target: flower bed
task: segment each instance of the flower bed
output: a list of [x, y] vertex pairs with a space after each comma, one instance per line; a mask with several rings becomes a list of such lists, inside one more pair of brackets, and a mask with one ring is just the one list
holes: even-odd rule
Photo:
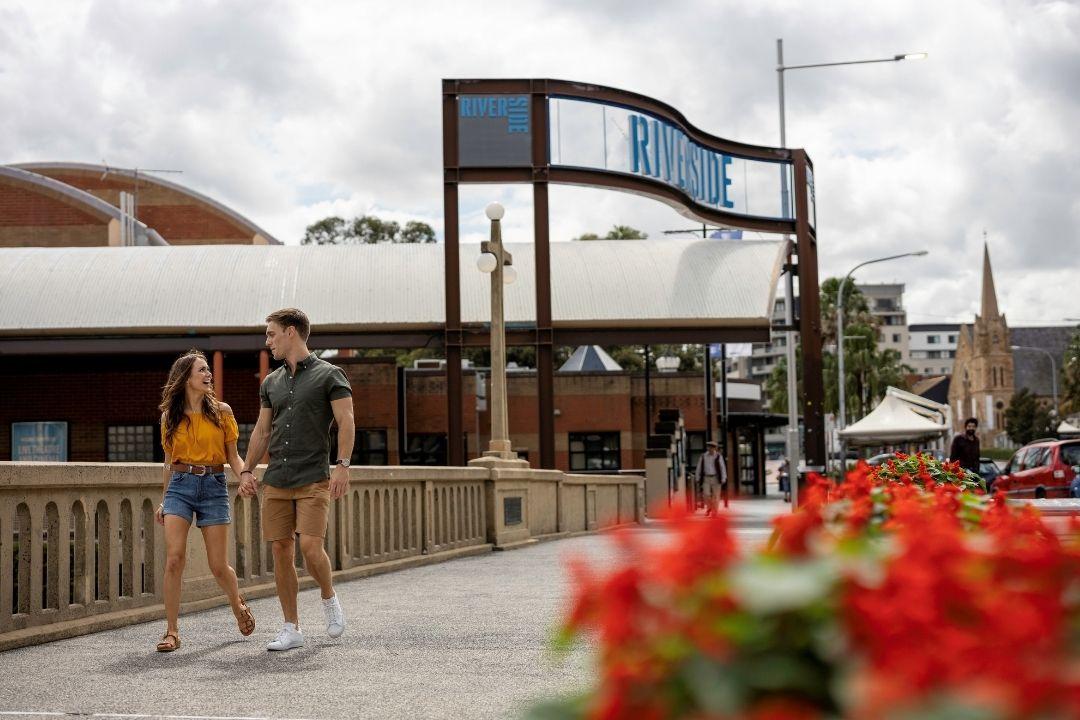
[[725, 518], [673, 517], [670, 541], [658, 546], [629, 533], [619, 535], [622, 562], [602, 572], [578, 562], [572, 566], [577, 591], [557, 643], [565, 648], [585, 634], [598, 642], [598, 679], [589, 694], [536, 709], [536, 718], [987, 718], [1080, 718], [1080, 551], [1049, 530], [1035, 511], [985, 496], [968, 472], [921, 456], [873, 469], [861, 465], [841, 484], [813, 477], [799, 512], [778, 518], [769, 547], [743, 554]]

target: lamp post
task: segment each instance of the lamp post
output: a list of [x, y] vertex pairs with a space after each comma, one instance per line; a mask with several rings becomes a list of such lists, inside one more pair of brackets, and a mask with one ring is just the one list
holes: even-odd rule
[[[843, 332], [844, 312], [844, 292], [847, 284], [853, 273], [860, 268], [872, 264], [884, 262], [907, 257], [922, 257], [929, 253], [925, 250], [921, 250], [868, 260], [858, 264], [848, 271], [838, 287], [836, 305], [837, 327], [837, 338], [844, 338]], [[846, 426], [846, 390], [844, 360], [844, 343], [841, 339], [837, 344], [838, 376], [838, 429], [843, 430]], [[842, 473], [846, 467], [846, 444], [841, 437], [840, 446], [840, 467]]]
[[506, 384], [505, 324], [504, 319], [503, 286], [511, 284], [516, 280], [516, 271], [512, 266], [512, 257], [502, 244], [500, 222], [505, 212], [503, 206], [497, 202], [491, 202], [484, 211], [491, 222], [490, 239], [481, 244], [482, 253], [477, 260], [478, 269], [491, 275], [491, 396], [490, 400], [491, 432], [488, 449], [482, 457], [503, 460], [517, 460], [517, 455], [513, 452], [509, 435]]
[[1052, 382], [1053, 410], [1053, 416], [1056, 417], [1058, 413], [1058, 398], [1056, 378], [1057, 373], [1056, 368], [1056, 362], [1052, 354], [1048, 351], [1042, 348], [1027, 346], [1012, 345], [1011, 348], [1014, 351], [1042, 352], [1050, 360], [1052, 372], [1051, 378]]
[[[787, 449], [793, 493], [792, 503], [793, 511], [798, 505], [798, 484], [799, 446], [798, 426], [796, 354], [795, 350], [796, 334], [794, 330], [794, 294], [792, 272], [789, 269], [786, 287], [786, 323], [789, 328], [786, 333], [786, 347], [788, 416]], [[783, 59], [783, 39], [777, 39], [777, 63], [780, 130], [780, 146], [786, 148], [785, 86], [785, 71], [849, 65], [868, 64], [927, 58], [927, 52], [898, 54], [887, 58], [795, 65], [785, 66]], [[781, 169], [781, 197], [783, 218], [790, 218], [790, 197], [787, 170]]]

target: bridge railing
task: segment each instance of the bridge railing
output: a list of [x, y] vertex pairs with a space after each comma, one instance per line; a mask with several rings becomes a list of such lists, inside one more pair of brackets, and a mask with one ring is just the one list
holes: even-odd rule
[[[162, 616], [162, 580], [165, 558], [162, 529], [153, 518], [163, 493], [160, 465], [127, 463], [0, 463], [0, 650]], [[568, 475], [557, 471], [395, 466], [352, 468], [348, 494], [332, 504], [326, 546], [336, 576], [346, 578], [518, 544], [536, 538], [554, 537], [643, 520], [644, 480], [633, 476]], [[273, 557], [269, 543], [262, 540], [260, 502], [237, 495], [237, 480], [229, 475], [232, 516], [228, 553], [246, 597], [273, 594]], [[187, 609], [205, 608], [224, 601], [207, 565], [198, 531], [191, 528], [182, 598]]]

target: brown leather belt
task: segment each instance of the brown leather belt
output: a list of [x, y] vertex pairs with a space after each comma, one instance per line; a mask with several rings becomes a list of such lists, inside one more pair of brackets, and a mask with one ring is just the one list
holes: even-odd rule
[[221, 473], [224, 472], [224, 465], [197, 465], [179, 462], [173, 462], [171, 466], [174, 471], [202, 476], [209, 474]]

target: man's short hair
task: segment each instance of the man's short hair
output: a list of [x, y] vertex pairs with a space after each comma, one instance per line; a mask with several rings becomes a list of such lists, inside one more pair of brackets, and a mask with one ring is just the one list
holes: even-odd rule
[[978, 422], [977, 418], [973, 417], [969, 417], [964, 421], [964, 425], [965, 427], [969, 424], [974, 424], [977, 428], [979, 423]]
[[309, 338], [311, 327], [310, 322], [307, 316], [302, 310], [295, 308], [285, 308], [274, 312], [266, 317], [266, 323], [273, 322], [279, 325], [283, 328], [293, 327], [302, 340], [306, 342]]

